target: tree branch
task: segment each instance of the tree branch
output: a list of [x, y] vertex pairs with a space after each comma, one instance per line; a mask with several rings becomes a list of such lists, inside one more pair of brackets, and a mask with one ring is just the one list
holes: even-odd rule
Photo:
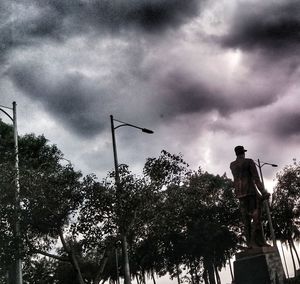
[[32, 251], [33, 253], [37, 253], [42, 255], [56, 259], [61, 261], [70, 262], [70, 259], [68, 257], [64, 257], [57, 255], [56, 255], [49, 253], [43, 251], [38, 249], [33, 249]]

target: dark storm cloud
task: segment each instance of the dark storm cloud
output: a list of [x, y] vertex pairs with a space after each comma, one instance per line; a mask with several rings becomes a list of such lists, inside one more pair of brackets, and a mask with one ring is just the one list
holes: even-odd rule
[[[188, 71], [182, 66], [181, 72], [171, 61], [166, 70], [164, 63], [156, 63], [154, 67], [152, 62], [142, 60], [147, 51], [142, 48], [138, 48], [135, 44], [130, 44], [127, 48], [111, 55], [109, 50], [105, 49], [101, 51], [109, 58], [109, 72], [105, 72], [109, 78], [100, 76], [95, 79], [69, 70], [75, 70], [63, 62], [54, 62], [53, 67], [51, 62], [45, 63], [42, 59], [40, 64], [32, 63], [29, 59], [22, 63], [17, 60], [10, 72], [11, 78], [16, 86], [28, 97], [41, 102], [54, 119], [60, 118], [61, 124], [66, 126], [76, 133], [85, 136], [90, 136], [100, 133], [105, 127], [104, 123], [110, 113], [115, 113], [123, 116], [130, 120], [140, 116], [147, 120], [151, 120], [151, 125], [161, 122], [160, 116], [169, 121], [178, 116], [196, 114], [204, 119], [209, 112], [216, 111], [223, 117], [239, 111], [252, 109], [269, 105], [277, 100], [275, 87], [263, 86], [255, 81], [244, 81], [234, 86], [226, 84], [220, 79], [212, 82], [204, 72], [197, 77], [193, 70]], [[139, 50], [141, 54], [137, 57], [135, 52], [129, 57], [128, 50]], [[96, 72], [101, 72], [101, 64], [97, 65]], [[125, 62], [120, 62], [120, 58], [126, 58]], [[96, 66], [91, 66], [92, 70]], [[57, 69], [56, 74], [53, 69]]]
[[160, 1], [156, 0], [148, 1], [133, 1], [132, 5], [127, 11], [125, 18], [129, 23], [133, 22], [144, 29], [148, 31], [159, 31], [168, 27], [176, 27], [181, 24], [193, 17], [197, 15], [199, 10], [199, 0], [191, 0], [187, 1], [175, 0], [172, 1], [168, 0]]
[[1, 1], [0, 4], [0, 62], [2, 61], [6, 52], [6, 51], [10, 49], [12, 44], [11, 26], [8, 22], [7, 24], [8, 19], [11, 15], [11, 11], [10, 6], [8, 2]]
[[162, 83], [160, 87], [163, 91], [159, 95], [164, 109], [164, 113], [167, 117], [170, 116], [174, 116], [184, 114], [200, 112], [204, 113], [216, 109], [222, 112], [226, 112], [229, 107], [228, 101], [218, 93], [218, 91], [212, 87], [198, 81], [196, 81], [188, 77], [188, 75], [176, 72], [177, 73], [168, 74], [168, 76]]
[[[196, 0], [180, 1], [182, 0], [134, 0], [128, 1], [112, 0], [70, 1], [50, 0], [42, 3], [47, 3], [47, 8], [51, 8], [55, 14], [57, 14], [64, 18], [76, 27], [78, 28], [87, 24], [99, 28], [107, 28], [113, 31], [122, 29], [124, 26], [135, 25], [146, 30], [162, 30], [168, 27], [177, 26], [189, 19], [191, 17], [197, 15], [200, 1]], [[35, 2], [40, 5], [40, 0]]]
[[272, 129], [275, 134], [280, 137], [284, 139], [285, 138], [289, 138], [292, 136], [300, 136], [300, 114], [291, 112], [292, 113], [283, 113], [278, 116], [275, 120], [275, 121], [272, 125]]
[[28, 64], [24, 66], [11, 67], [10, 76], [15, 85], [32, 99], [40, 101], [45, 108], [52, 114], [54, 118], [58, 118], [62, 125], [66, 124], [76, 133], [83, 136], [92, 136], [100, 132], [105, 128], [103, 116], [101, 109], [98, 108], [98, 102], [105, 104], [105, 98], [108, 95], [94, 82], [77, 73], [72, 74], [56, 75], [49, 73], [37, 66], [31, 66]]
[[225, 46], [242, 48], [247, 49], [251, 49], [255, 48], [262, 49], [271, 54], [275, 52], [281, 52], [285, 50], [289, 52], [293, 51], [299, 53], [300, 43], [300, 1], [296, 1], [268, 2], [263, 1], [255, 5], [248, 3], [240, 3], [236, 11], [235, 16], [231, 24], [229, 33], [223, 38], [223, 43]]
[[64, 40], [71, 36], [89, 32], [99, 33], [101, 36], [105, 32], [111, 33], [120, 32], [127, 29], [132, 30], [140, 30], [148, 32], [162, 32], [169, 28], [176, 28], [198, 14], [199, 10], [200, 0], [190, 0], [186, 1], [178, 0], [132, 0], [128, 1], [114, 0], [74, 0], [70, 1], [52, 0], [45, 1], [33, 0], [29, 1], [11, 0], [1, 1], [0, 40], [1, 40], [0, 55], [3, 58], [8, 50], [14, 47], [22, 45], [27, 45], [39, 43], [43, 39], [49, 39]]
[[226, 116], [234, 112], [252, 109], [269, 105], [275, 102], [278, 98], [275, 91], [272, 88], [267, 91], [265, 87], [257, 88], [250, 83], [244, 83], [242, 92], [239, 86], [234, 89], [228, 89], [222, 85], [222, 82], [217, 81], [213, 83], [204, 81], [201, 80], [201, 77], [195, 78], [190, 74], [185, 74], [181, 72], [175, 71], [172, 73], [166, 75], [158, 85], [158, 95], [156, 98], [156, 104], [160, 105], [162, 114], [167, 117], [172, 117], [184, 114], [188, 114], [195, 113], [204, 114], [211, 111], [216, 111], [223, 116]]
[[56, 11], [46, 7], [42, 9], [38, 8], [32, 1], [11, 1], [3, 2], [0, 5], [0, 47], [0, 60], [3, 60], [10, 50], [16, 47], [33, 45], [39, 42], [41, 39], [62, 40], [62, 31], [63, 19]]

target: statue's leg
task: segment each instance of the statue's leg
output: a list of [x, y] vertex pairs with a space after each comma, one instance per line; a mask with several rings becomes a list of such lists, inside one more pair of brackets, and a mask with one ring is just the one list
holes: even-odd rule
[[253, 215], [252, 230], [252, 241], [255, 246], [258, 247], [260, 246], [260, 241], [259, 241], [261, 225], [260, 227], [260, 219], [259, 217], [260, 213], [258, 209], [255, 209], [253, 212], [252, 217]]
[[248, 247], [250, 247], [251, 239], [251, 216], [249, 215], [248, 206], [248, 202], [247, 197], [245, 198], [241, 198], [240, 201], [240, 209], [243, 225], [243, 232], [246, 238], [246, 242]]
[[256, 202], [257, 204], [256, 208], [253, 212], [253, 234], [254, 240], [256, 245], [261, 247], [266, 245], [265, 236], [264, 238], [264, 233], [262, 225], [262, 201], [259, 199], [257, 199]]
[[261, 220], [260, 222], [261, 211], [259, 207], [258, 208], [257, 200], [255, 195], [250, 195], [252, 196], [248, 196], [248, 203], [249, 213], [251, 221], [251, 226], [250, 231], [251, 229], [250, 238], [250, 243], [249, 247], [256, 248], [254, 247], [259, 247], [261, 246], [258, 235], [259, 236], [260, 235], [259, 230], [260, 232], [260, 228]]

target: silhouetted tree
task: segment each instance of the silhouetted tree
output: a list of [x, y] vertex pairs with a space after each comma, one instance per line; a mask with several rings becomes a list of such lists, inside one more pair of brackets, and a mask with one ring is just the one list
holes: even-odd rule
[[[65, 165], [62, 161], [64, 156], [59, 149], [54, 145], [49, 145], [47, 139], [43, 136], [36, 136], [32, 134], [19, 137], [19, 144], [21, 199], [21, 227], [22, 255], [25, 260], [36, 255], [44, 255], [55, 259], [69, 262], [76, 273], [79, 282], [83, 284], [83, 281], [77, 256], [73, 245], [76, 241], [74, 233], [70, 224], [76, 220], [77, 212], [83, 201], [83, 190], [84, 186], [81, 173], [74, 170], [71, 164]], [[16, 244], [12, 234], [15, 221], [15, 211], [13, 207], [15, 187], [14, 182], [14, 158], [12, 132], [12, 127], [1, 122], [0, 127], [1, 142], [0, 147], [1, 160], [0, 163], [0, 197], [2, 202], [0, 206], [1, 216], [1, 229], [4, 233], [0, 235], [3, 240], [0, 245], [0, 261], [7, 271], [13, 260], [16, 250]], [[48, 252], [58, 245], [58, 239], [66, 255], [53, 254]]]
[[296, 266], [293, 254], [294, 251], [298, 262], [298, 266], [300, 266], [300, 262], [298, 253], [295, 246], [294, 241], [299, 241], [300, 237], [300, 164], [294, 161], [294, 163], [285, 167], [282, 171], [277, 174], [277, 179], [278, 181], [275, 187], [274, 192], [272, 196], [272, 202], [271, 207], [274, 220], [274, 227], [276, 238], [283, 242], [288, 244], [290, 248], [291, 253], [295, 272], [296, 272]]
[[225, 176], [216, 176], [200, 171], [193, 173], [187, 169], [187, 165], [180, 155], [172, 155], [164, 150], [159, 158], [152, 158], [147, 160], [144, 172], [146, 176], [150, 181], [149, 185], [152, 186], [152, 193], [156, 192], [157, 196], [148, 210], [146, 215], [141, 217], [144, 222], [141, 230], [135, 230], [140, 233], [138, 239], [135, 243], [138, 266], [142, 271], [155, 271], [160, 275], [168, 273], [180, 281], [182, 269], [188, 269], [191, 281], [198, 284], [202, 276], [207, 283], [215, 284], [215, 274], [219, 283], [218, 271], [235, 252], [240, 234], [238, 205], [233, 193], [233, 182]]

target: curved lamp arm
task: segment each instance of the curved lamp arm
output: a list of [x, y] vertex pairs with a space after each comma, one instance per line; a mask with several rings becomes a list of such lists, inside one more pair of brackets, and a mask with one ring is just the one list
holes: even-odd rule
[[14, 121], [13, 117], [4, 110], [1, 108], [0, 107], [0, 111], [1, 111], [9, 117], [12, 121], [13, 122]]

